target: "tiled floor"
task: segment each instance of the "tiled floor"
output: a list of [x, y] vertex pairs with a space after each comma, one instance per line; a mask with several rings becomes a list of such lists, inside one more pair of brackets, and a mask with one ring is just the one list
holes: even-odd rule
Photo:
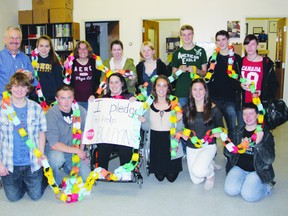
[[[136, 183], [112, 183], [100, 182], [93, 188], [92, 193], [79, 203], [66, 204], [56, 199], [55, 198], [51, 189], [47, 189], [42, 199], [36, 202], [32, 201], [26, 195], [22, 200], [15, 203], [11, 203], [6, 199], [3, 189], [0, 192], [0, 208], [1, 216], [19, 216], [33, 215], [49, 216], [53, 215], [70, 216], [94, 215], [137, 216], [160, 216], [165, 215], [180, 216], [185, 215], [200, 216], [204, 215], [210, 216], [214, 215], [219, 216], [225, 215], [242, 216], [284, 216], [288, 215], [288, 146], [286, 142], [288, 141], [288, 123], [280, 127], [273, 131], [276, 142], [276, 159], [274, 163], [274, 167], [276, 174], [276, 183], [271, 196], [259, 202], [253, 203], [247, 203], [239, 197], [230, 197], [225, 194], [223, 190], [225, 175], [224, 168], [216, 172], [215, 189], [209, 191], [205, 191], [202, 185], [193, 185], [189, 177], [187, 170], [186, 160], [183, 160], [183, 170], [176, 182], [170, 183], [165, 180], [161, 183], [157, 181], [153, 175], [147, 177], [143, 170], [144, 182], [141, 190]], [[225, 160], [222, 154], [222, 146], [218, 145], [217, 163], [224, 167]]]

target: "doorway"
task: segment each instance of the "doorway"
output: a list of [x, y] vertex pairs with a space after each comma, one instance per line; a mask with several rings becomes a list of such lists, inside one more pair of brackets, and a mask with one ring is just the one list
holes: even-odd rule
[[85, 36], [86, 40], [91, 46], [95, 54], [101, 56], [101, 60], [105, 60], [111, 57], [110, 50], [110, 45], [112, 41], [118, 39], [119, 41], [119, 21], [88, 21], [90, 22], [85, 22]]
[[144, 19], [143, 22], [143, 31], [142, 42], [146, 41], [147, 40], [151, 41], [154, 46], [155, 49], [157, 54], [157, 58], [160, 58], [164, 63], [168, 64], [169, 62], [169, 56], [171, 53], [169, 52], [169, 48], [166, 43], [168, 37], [169, 38], [179, 38], [179, 31], [181, 23], [180, 24], [180, 19], [176, 19], [170, 18], [172, 19]]

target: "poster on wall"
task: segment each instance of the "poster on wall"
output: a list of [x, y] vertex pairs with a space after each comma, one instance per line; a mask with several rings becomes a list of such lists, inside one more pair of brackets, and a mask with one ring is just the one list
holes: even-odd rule
[[240, 21], [227, 21], [227, 30], [231, 38], [240, 38]]
[[143, 102], [131, 102], [128, 100], [118, 99], [103, 98], [99, 99], [95, 99], [93, 102], [89, 101], [89, 103], [85, 127], [83, 134], [83, 144], [99, 144], [104, 143], [122, 145], [130, 147], [138, 148], [140, 139], [140, 128], [141, 124], [138, 118], [132, 118], [133, 114], [135, 114], [136, 110], [143, 106]]

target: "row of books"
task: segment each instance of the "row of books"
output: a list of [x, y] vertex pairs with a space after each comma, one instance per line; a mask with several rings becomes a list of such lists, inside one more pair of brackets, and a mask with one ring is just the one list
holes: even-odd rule
[[[55, 24], [53, 31], [54, 38], [55, 37], [70, 37], [71, 29], [71, 25], [67, 24]], [[36, 26], [36, 34], [28, 34], [28, 39], [36, 39], [43, 35], [47, 34], [45, 26]]]
[[73, 43], [72, 41], [68, 41], [67, 39], [58, 38], [54, 38], [53, 40], [52, 38], [52, 43], [54, 47], [55, 51], [62, 51], [71, 50], [72, 52], [73, 48]]
[[[66, 38], [66, 40], [61, 38], [54, 38], [56, 39], [52, 39], [52, 43], [55, 51], [71, 51], [72, 53], [73, 49], [73, 43], [72, 41], [68, 41]], [[36, 48], [30, 45], [25, 45], [24, 48], [24, 52], [27, 54], [31, 54], [33, 49]]]
[[67, 24], [55, 24], [54, 29], [55, 27], [54, 31], [55, 29], [54, 33], [55, 31], [55, 37], [70, 37], [71, 35], [70, 36], [71, 29], [71, 25]]

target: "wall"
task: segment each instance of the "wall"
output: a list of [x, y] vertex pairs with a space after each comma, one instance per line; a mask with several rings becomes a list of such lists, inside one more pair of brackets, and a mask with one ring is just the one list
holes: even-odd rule
[[[179, 35], [180, 18], [176, 20], [155, 20], [159, 22], [160, 35], [159, 36], [159, 56], [161, 60], [167, 64], [168, 64], [168, 60], [166, 50], [166, 38], [169, 37], [178, 37]], [[140, 50], [140, 45], [139, 48]]]
[[[1, 50], [4, 46], [3, 37], [5, 33], [6, 28], [9, 26], [17, 26], [18, 24], [18, 13], [19, 3], [17, 2], [22, 2], [18, 0], [1, 0], [0, 15], [0, 48]], [[28, 1], [32, 6], [31, 0]], [[23, 0], [23, 1], [27, 1], [27, 0]]]
[[253, 28], [256, 27], [262, 27], [265, 32], [268, 36], [268, 48], [269, 52], [268, 57], [272, 59], [273, 61], [277, 60], [275, 59], [276, 53], [276, 43], [277, 33], [270, 33], [269, 30], [269, 22], [272, 21], [277, 21], [277, 19], [248, 19], [247, 18], [246, 23], [248, 23], [248, 34], [253, 34]]
[[[230, 42], [242, 42], [245, 36], [245, 17], [288, 17], [288, 1], [280, 0], [276, 0], [272, 1], [268, 0], [252, 0], [232, 1], [224, 0], [220, 3], [213, 0], [206, 0], [204, 5], [201, 1], [181, 0], [174, 2], [145, 0], [145, 2], [138, 0], [126, 0], [122, 1], [116, 0], [103, 1], [85, 0], [74, 0], [74, 20], [81, 23], [81, 39], [85, 38], [85, 30], [84, 25], [85, 21], [120, 20], [120, 38], [123, 42], [125, 47], [125, 55], [137, 59], [139, 56], [139, 47], [142, 41], [142, 19], [180, 19], [182, 24], [189, 23], [195, 28], [195, 35], [194, 40], [200, 42], [212, 42], [215, 32], [221, 29], [227, 29], [227, 20], [240, 20], [241, 28], [241, 37], [238, 39], [234, 39]], [[288, 103], [288, 92], [284, 91], [284, 98]], [[28, 2], [28, 0], [18, 0], [19, 4], [22, 1], [20, 9], [24, 5], [23, 1]], [[285, 83], [288, 83], [288, 77], [285, 77]], [[5, 0], [9, 6], [11, 1]], [[287, 63], [286, 59], [286, 68], [288, 68]], [[17, 13], [15, 11], [12, 15]]]

